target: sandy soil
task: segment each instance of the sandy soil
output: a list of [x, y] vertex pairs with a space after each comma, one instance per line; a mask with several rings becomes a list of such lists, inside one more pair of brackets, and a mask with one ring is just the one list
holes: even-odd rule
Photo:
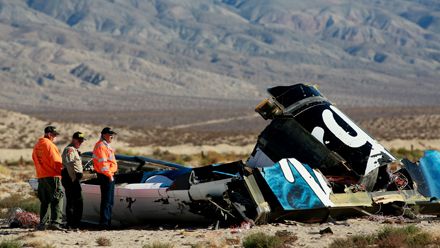
[[[279, 231], [287, 231], [297, 236], [298, 240], [292, 243], [292, 247], [326, 247], [334, 240], [338, 238], [345, 238], [354, 235], [371, 234], [386, 226], [391, 225], [401, 227], [409, 224], [388, 224], [386, 220], [382, 223], [365, 219], [350, 219], [346, 221], [338, 221], [333, 223], [315, 224], [307, 224], [292, 222], [263, 225], [253, 227], [249, 229], [237, 228], [224, 228], [216, 230], [212, 230], [207, 227], [192, 228], [190, 229], [177, 226], [170, 228], [157, 226], [155, 227], [140, 227], [109, 231], [87, 230], [88, 229], [67, 231], [36, 231], [32, 229], [13, 229], [7, 228], [3, 225], [0, 230], [0, 240], [8, 240], [17, 238], [24, 243], [36, 243], [51, 244], [57, 247], [97, 247], [96, 240], [101, 237], [109, 239], [112, 247], [139, 247], [156, 242], [166, 243], [170, 243], [177, 247], [191, 247], [191, 245], [201, 244], [201, 247], [239, 247], [242, 242], [243, 238], [252, 233], [263, 232], [272, 235]], [[415, 224], [426, 231], [437, 234], [440, 229], [440, 222], [436, 220], [424, 219]], [[329, 227], [334, 234], [321, 234], [319, 232]]]

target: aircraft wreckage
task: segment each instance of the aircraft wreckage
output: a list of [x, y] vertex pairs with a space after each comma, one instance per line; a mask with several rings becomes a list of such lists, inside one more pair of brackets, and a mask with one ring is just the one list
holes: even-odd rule
[[[313, 86], [297, 84], [290, 86], [280, 86], [267, 89], [271, 97], [257, 105], [256, 110], [265, 120], [272, 120], [259, 136], [253, 152], [245, 163], [239, 161], [193, 168], [173, 163], [140, 156], [115, 155], [121, 172], [115, 176], [116, 185], [112, 220], [114, 224], [126, 225], [148, 223], [155, 221], [166, 222], [205, 221], [227, 223], [238, 223], [244, 221], [260, 224], [288, 219], [309, 222], [323, 222], [330, 217], [337, 218], [381, 212], [385, 214], [402, 214], [405, 206], [416, 206], [420, 214], [440, 215], [440, 204], [437, 199], [440, 195], [440, 182], [435, 179], [440, 177], [440, 153], [436, 151], [426, 151], [425, 156], [416, 163], [405, 160], [398, 160], [331, 103]], [[95, 178], [82, 182], [84, 205], [83, 221], [99, 222], [100, 188]], [[82, 154], [84, 161], [91, 163], [91, 152]]]

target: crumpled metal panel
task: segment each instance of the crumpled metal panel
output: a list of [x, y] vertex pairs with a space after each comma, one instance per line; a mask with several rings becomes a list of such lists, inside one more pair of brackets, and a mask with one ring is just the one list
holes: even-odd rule
[[314, 209], [333, 206], [333, 204], [330, 200], [329, 196], [331, 191], [325, 183], [321, 175], [317, 173], [306, 164], [302, 164], [295, 159], [283, 159], [271, 167], [267, 167], [262, 170], [262, 174], [266, 182], [284, 210]]
[[427, 197], [434, 197], [440, 200], [440, 182], [439, 178], [440, 172], [440, 152], [435, 150], [426, 150], [423, 157], [419, 161], [419, 163], [413, 163], [407, 160], [401, 160], [408, 172], [410, 173], [411, 177], [416, 183], [418, 192], [423, 195]]

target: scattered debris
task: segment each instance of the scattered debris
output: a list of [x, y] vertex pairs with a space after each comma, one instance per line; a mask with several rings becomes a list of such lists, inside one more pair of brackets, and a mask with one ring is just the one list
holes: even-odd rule
[[8, 216], [7, 218], [9, 227], [14, 228], [35, 228], [39, 223], [39, 216], [34, 213], [28, 212], [25, 211], [20, 208], [12, 208], [14, 209], [10, 209], [7, 215]]
[[319, 231], [319, 234], [324, 235], [333, 234], [333, 232], [331, 228], [329, 227], [326, 228]]

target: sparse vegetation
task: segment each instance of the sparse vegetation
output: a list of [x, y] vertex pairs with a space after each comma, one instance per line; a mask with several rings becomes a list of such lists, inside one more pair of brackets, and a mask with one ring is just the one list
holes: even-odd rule
[[385, 248], [414, 247], [423, 247], [427, 246], [432, 247], [438, 247], [440, 244], [440, 239], [431, 235], [431, 234], [421, 230], [421, 229], [413, 225], [398, 228], [394, 227], [386, 227], [381, 230], [376, 234], [370, 235], [357, 235], [347, 238], [341, 239], [337, 239], [330, 244], [328, 248], [338, 248], [361, 247], [381, 247]]
[[110, 239], [103, 237], [98, 237], [96, 240], [97, 245], [100, 246], [111, 246], [111, 242]]
[[32, 241], [24, 244], [25, 247], [38, 248], [54, 248], [57, 247], [51, 244], [47, 244], [41, 241]]
[[5, 166], [0, 164], [0, 175], [10, 176], [11, 174], [11, 170]]
[[16, 166], [22, 166], [33, 165], [33, 163], [34, 162], [30, 161], [25, 160], [21, 155], [20, 158], [16, 160], [5, 160], [4, 163], [7, 167]]
[[193, 244], [192, 243], [190, 247], [193, 248], [202, 248], [206, 247], [204, 243], [202, 242], [198, 242], [200, 243]]
[[269, 235], [266, 234], [262, 232], [258, 232], [250, 235], [246, 237], [245, 238], [243, 242], [243, 247], [246, 248], [280, 248], [282, 244], [281, 239], [275, 236]]
[[247, 158], [248, 154], [224, 153], [219, 153], [214, 151], [202, 152], [195, 154], [187, 155], [189, 154], [175, 154], [168, 151], [167, 150], [163, 151], [159, 149], [155, 149], [152, 154], [147, 154], [147, 155], [136, 152], [129, 149], [119, 149], [118, 153], [131, 156], [147, 156], [156, 159], [177, 163], [177, 164], [190, 165], [195, 167], [205, 165], [217, 163], [223, 163], [236, 161], [243, 160]]
[[[39, 201], [35, 196], [33, 196], [25, 198], [23, 195], [17, 193], [1, 200], [0, 203], [0, 209], [3, 208], [10, 209], [18, 207], [26, 211], [35, 213], [39, 213], [40, 202]], [[0, 217], [4, 217], [5, 216], [0, 216]]]
[[220, 248], [227, 247], [231, 247], [234, 245], [227, 243], [229, 242], [218, 244], [217, 242], [205, 240], [206, 241], [201, 241], [190, 245], [191, 248], [207, 248], [205, 247], [214, 248]]
[[195, 166], [199, 166], [217, 163], [223, 163], [236, 161], [240, 160], [244, 160], [248, 155], [243, 154], [227, 153], [220, 153], [212, 151], [197, 153], [199, 154], [188, 155], [182, 154], [184, 155], [174, 154], [167, 151], [163, 151], [156, 149], [151, 156], [157, 159], [174, 162], [176, 163]]
[[24, 246], [18, 241], [16, 240], [5, 240], [0, 242], [0, 248], [20, 248]]
[[420, 159], [423, 155], [423, 151], [419, 149], [410, 149], [410, 150], [403, 148], [399, 148], [397, 149], [391, 149], [390, 151], [395, 157], [400, 158], [406, 158], [410, 160], [410, 161], [414, 161], [414, 162]]
[[152, 244], [148, 244], [143, 246], [143, 248], [173, 248], [174, 246], [172, 244], [168, 243], [155, 242]]
[[373, 244], [375, 239], [373, 235], [355, 235], [349, 238], [343, 238], [335, 239], [329, 246], [329, 248], [350, 248], [354, 247], [363, 248], [370, 246]]

